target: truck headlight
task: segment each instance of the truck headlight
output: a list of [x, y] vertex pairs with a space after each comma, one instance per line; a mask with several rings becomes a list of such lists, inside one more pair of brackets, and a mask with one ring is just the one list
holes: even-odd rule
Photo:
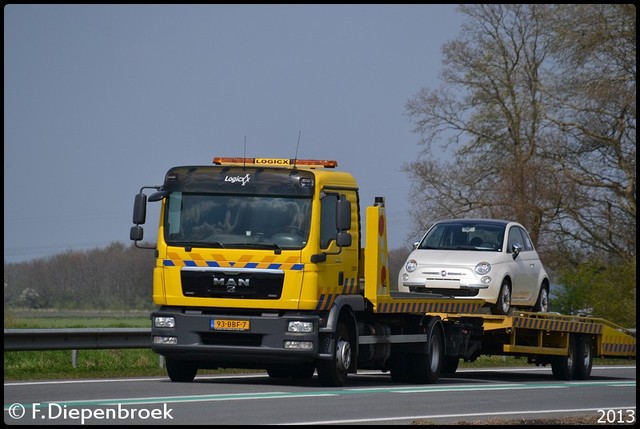
[[314, 328], [313, 326], [313, 322], [309, 321], [288, 321], [287, 332], [305, 333], [309, 333], [313, 332]]
[[154, 317], [153, 322], [154, 322], [154, 326], [158, 328], [174, 328], [175, 326], [175, 318], [173, 317]]

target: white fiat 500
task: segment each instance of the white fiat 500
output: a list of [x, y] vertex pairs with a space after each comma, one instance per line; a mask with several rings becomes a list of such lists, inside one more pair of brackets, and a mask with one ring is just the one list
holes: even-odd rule
[[484, 299], [492, 314], [505, 315], [510, 313], [512, 306], [536, 312], [547, 312], [549, 304], [549, 279], [527, 232], [521, 224], [511, 221], [487, 219], [455, 219], [437, 222], [427, 232], [420, 242], [416, 243], [406, 262], [399, 272], [398, 291], [426, 293], [458, 297], [472, 297]]

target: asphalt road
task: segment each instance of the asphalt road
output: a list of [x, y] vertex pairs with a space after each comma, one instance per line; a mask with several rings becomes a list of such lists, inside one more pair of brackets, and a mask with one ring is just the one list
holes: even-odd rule
[[14, 382], [4, 382], [4, 424], [106, 424], [251, 425], [274, 424], [304, 425], [331, 424], [367, 425], [378, 424], [469, 424], [497, 419], [532, 419], [579, 416], [593, 418], [593, 424], [630, 424], [636, 421], [636, 366], [594, 367], [590, 380], [565, 382], [554, 380], [550, 368], [531, 367], [462, 370], [431, 385], [397, 384], [382, 372], [364, 372], [350, 376], [343, 388], [322, 388], [315, 377], [307, 381], [275, 380], [265, 375], [199, 376], [191, 383], [172, 383], [166, 378], [155, 378]]

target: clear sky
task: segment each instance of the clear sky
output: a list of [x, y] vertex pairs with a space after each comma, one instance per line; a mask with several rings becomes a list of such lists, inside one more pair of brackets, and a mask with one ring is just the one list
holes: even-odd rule
[[[410, 236], [409, 201], [410, 178], [400, 169], [422, 150], [405, 114], [405, 102], [422, 88], [439, 86], [443, 44], [458, 35], [463, 18], [453, 5], [211, 5], [9, 5], [4, 7], [4, 262], [20, 262], [71, 250], [102, 248], [117, 240], [128, 246], [134, 196], [143, 185], [161, 185], [167, 168], [176, 165], [210, 164], [214, 156], [243, 156], [246, 138], [246, 156], [294, 158], [300, 131], [299, 158], [337, 159], [339, 169], [351, 172], [359, 182], [363, 209], [379, 195], [386, 198], [389, 248], [407, 247], [418, 237]], [[155, 241], [158, 210], [150, 207], [144, 240]]]

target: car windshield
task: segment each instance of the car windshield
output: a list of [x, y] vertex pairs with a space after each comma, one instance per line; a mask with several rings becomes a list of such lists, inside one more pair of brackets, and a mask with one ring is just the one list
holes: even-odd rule
[[303, 248], [307, 241], [310, 227], [311, 199], [306, 197], [258, 196], [172, 192], [166, 204], [164, 221], [165, 239], [168, 245], [193, 247], [232, 248]]
[[505, 225], [500, 223], [495, 223], [483, 221], [457, 221], [453, 222], [448, 222], [438, 223], [430, 229], [417, 248], [422, 249], [463, 250], [501, 251], [502, 247], [505, 230]]

